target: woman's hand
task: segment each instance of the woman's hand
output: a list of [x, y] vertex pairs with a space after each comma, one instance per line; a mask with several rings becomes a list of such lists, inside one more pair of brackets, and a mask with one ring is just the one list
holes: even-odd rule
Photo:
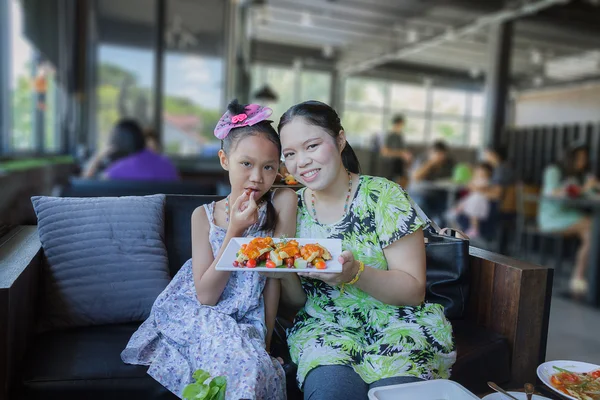
[[236, 200], [232, 206], [231, 209], [229, 228], [236, 232], [243, 232], [249, 227], [258, 222], [258, 207], [254, 199], [254, 192], [248, 193], [245, 190]]
[[297, 272], [299, 276], [301, 276], [320, 280], [332, 286], [340, 285], [351, 281], [355, 277], [358, 272], [360, 265], [355, 259], [352, 252], [348, 251], [343, 251], [337, 260], [342, 264], [342, 272], [338, 273], [301, 272]]

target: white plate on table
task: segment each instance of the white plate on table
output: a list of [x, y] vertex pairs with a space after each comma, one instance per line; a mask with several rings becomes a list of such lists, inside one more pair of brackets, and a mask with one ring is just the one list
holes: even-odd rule
[[453, 381], [442, 379], [436, 379], [436, 380], [379, 387], [369, 390], [368, 395], [369, 400], [463, 400], [478, 400], [479, 398], [459, 384]]
[[556, 361], [549, 361], [542, 364], [537, 368], [537, 374], [540, 380], [547, 386], [555, 392], [565, 398], [573, 400], [578, 400], [575, 397], [565, 394], [553, 387], [550, 381], [552, 375], [556, 374], [559, 371], [553, 368], [556, 367], [577, 373], [585, 373], [594, 371], [600, 369], [599, 365], [584, 362], [563, 360], [558, 360]]
[[[500, 393], [493, 393], [484, 397], [483, 400], [505, 400], [509, 399], [504, 395]], [[519, 400], [527, 400], [527, 396], [525, 393], [508, 391], [508, 393], [513, 396]], [[552, 400], [548, 398], [538, 395], [533, 395], [531, 400]]]
[[[310, 268], [302, 269], [282, 267], [274, 268], [268, 268], [264, 266], [258, 266], [254, 268], [240, 267], [233, 266], [233, 263], [236, 259], [236, 254], [243, 244], [249, 243], [254, 238], [248, 237], [242, 237], [238, 238], [232, 238], [216, 265], [215, 269], [223, 271], [244, 271], [267, 272], [308, 272], [331, 273], [338, 273], [342, 271], [342, 265], [339, 263], [338, 258], [342, 252], [341, 239], [316, 239], [290, 238], [284, 240], [296, 240], [300, 246], [317, 243], [324, 247], [331, 253], [332, 259], [326, 262], [326, 269], [319, 270], [315, 268]], [[281, 239], [272, 238], [275, 243], [282, 241]]]

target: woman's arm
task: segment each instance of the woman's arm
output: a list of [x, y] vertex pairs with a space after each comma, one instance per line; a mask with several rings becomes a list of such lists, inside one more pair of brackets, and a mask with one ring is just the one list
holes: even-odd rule
[[[296, 237], [297, 206], [298, 200], [297, 195], [293, 190], [285, 188], [277, 190], [274, 197], [273, 202], [278, 215], [277, 226], [274, 237], [280, 237], [283, 235], [286, 237]], [[281, 301], [283, 305], [295, 311], [301, 308], [306, 303], [306, 297], [299, 278], [296, 273], [274, 273], [272, 276], [281, 280]]]
[[[384, 303], [399, 306], [415, 306], [421, 304], [425, 298], [426, 278], [426, 260], [423, 231], [420, 229], [395, 241], [382, 250], [388, 262], [388, 270], [382, 270], [365, 265], [365, 269], [361, 274], [359, 279], [354, 285], [370, 295]], [[321, 280], [332, 286], [339, 285], [351, 281], [359, 271], [359, 262], [350, 251], [344, 251], [338, 260], [342, 263], [342, 272], [338, 274], [309, 272], [298, 274]]]
[[267, 352], [270, 352], [271, 339], [277, 313], [281, 289], [281, 285], [278, 279], [267, 278], [267, 279], [263, 293], [265, 310], [265, 321], [267, 330], [266, 343], [266, 348]]
[[382, 250], [388, 262], [388, 270], [382, 270], [366, 266], [355, 285], [362, 290], [384, 303], [399, 306], [415, 306], [420, 304], [424, 301], [426, 285], [426, 258], [423, 232], [421, 228], [413, 233], [403, 237]]

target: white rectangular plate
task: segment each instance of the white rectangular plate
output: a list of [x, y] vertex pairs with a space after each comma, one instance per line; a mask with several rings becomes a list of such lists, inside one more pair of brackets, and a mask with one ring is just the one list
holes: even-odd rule
[[[233, 266], [233, 262], [236, 258], [236, 254], [243, 244], [249, 243], [252, 239], [251, 237], [232, 238], [217, 263], [215, 269], [223, 271], [253, 271], [276, 272], [308, 272], [331, 273], [338, 273], [342, 271], [342, 265], [339, 263], [338, 258], [342, 251], [340, 239], [317, 239], [291, 238], [285, 240], [296, 240], [301, 245], [318, 243], [328, 249], [332, 256], [332, 260], [326, 262], [327, 268], [322, 270], [318, 270], [314, 268], [309, 268], [303, 269], [280, 267], [276, 268], [267, 268], [263, 266], [258, 266], [255, 268], [237, 267]], [[280, 242], [281, 239], [273, 238], [274, 242]]]
[[369, 400], [398, 400], [402, 399], [437, 400], [470, 400], [479, 398], [459, 384], [449, 380], [439, 379], [422, 382], [404, 384], [379, 387], [371, 389], [368, 394]]

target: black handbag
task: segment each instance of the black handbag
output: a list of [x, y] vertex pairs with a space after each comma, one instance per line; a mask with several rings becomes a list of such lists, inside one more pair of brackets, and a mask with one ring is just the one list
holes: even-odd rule
[[445, 314], [448, 319], [459, 319], [463, 317], [469, 293], [469, 241], [467, 236], [462, 232], [445, 228], [441, 230], [435, 222], [428, 218], [418, 205], [411, 200], [411, 204], [421, 219], [427, 223], [423, 230], [425, 238], [426, 260], [427, 267], [426, 300], [428, 302], [441, 304], [445, 310]]

